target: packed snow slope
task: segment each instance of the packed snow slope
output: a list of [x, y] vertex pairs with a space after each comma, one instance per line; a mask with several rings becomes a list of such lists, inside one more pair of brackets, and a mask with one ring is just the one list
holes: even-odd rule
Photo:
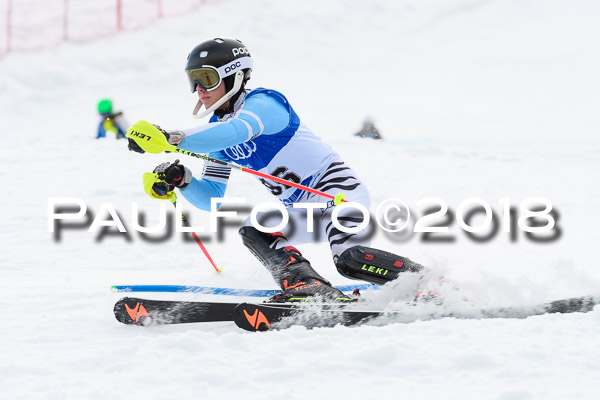
[[[463, 200], [476, 196], [488, 202], [499, 219], [502, 199], [517, 207], [527, 197], [548, 198], [557, 214], [557, 225], [546, 242], [535, 242], [517, 227], [479, 242], [468, 237], [455, 220], [437, 219], [450, 225], [449, 241], [429, 242], [420, 234], [394, 236], [377, 229], [373, 245], [411, 258], [430, 267], [433, 277], [443, 274], [461, 289], [447, 307], [465, 307], [458, 298], [467, 297], [472, 305], [519, 305], [600, 292], [598, 209], [600, 58], [600, 4], [593, 1], [550, 1], [414, 0], [357, 2], [304, 0], [295, 2], [230, 0], [209, 3], [192, 13], [99, 41], [10, 56], [0, 62], [0, 93], [2, 205], [0, 277], [0, 397], [8, 399], [265, 398], [376, 398], [380, 396], [456, 399], [594, 399], [600, 374], [600, 308], [588, 314], [550, 315], [520, 320], [442, 320], [353, 328], [307, 329], [299, 328], [256, 334], [244, 333], [228, 323], [142, 328], [117, 324], [111, 307], [122, 294], [109, 292], [113, 284], [172, 284], [275, 289], [271, 276], [243, 247], [235, 232], [243, 214], [226, 227], [221, 238], [203, 234], [206, 246], [224, 272], [216, 275], [195, 244], [173, 234], [166, 240], [148, 243], [133, 228], [131, 205], [137, 203], [150, 224], [158, 221], [159, 205], [142, 191], [141, 175], [175, 155], [140, 155], [127, 151], [124, 141], [94, 139], [98, 116], [94, 108], [101, 97], [110, 97], [130, 122], [143, 118], [171, 130], [195, 125], [190, 113], [195, 103], [183, 72], [187, 53], [202, 40], [219, 36], [241, 38], [251, 51], [256, 64], [249, 86], [273, 88], [284, 92], [304, 121], [343, 156], [369, 185], [374, 209], [387, 198], [399, 198], [418, 213], [421, 198], [442, 198], [455, 213]], [[61, 231], [60, 240], [48, 230], [48, 198], [74, 197], [83, 199], [95, 217], [108, 202], [117, 210], [130, 234], [100, 236], [84, 228]], [[257, 180], [233, 171], [227, 196], [246, 197], [249, 205], [273, 200]], [[353, 283], [336, 273], [326, 243], [300, 247], [318, 271], [336, 284]], [[412, 289], [410, 279], [366, 296], [393, 305]], [[352, 137], [366, 116], [371, 116], [385, 139], [381, 143]], [[216, 300], [216, 296], [153, 293], [142, 297]], [[208, 225], [208, 216], [184, 204], [193, 225]], [[203, 162], [180, 155], [181, 161], [199, 175]]]

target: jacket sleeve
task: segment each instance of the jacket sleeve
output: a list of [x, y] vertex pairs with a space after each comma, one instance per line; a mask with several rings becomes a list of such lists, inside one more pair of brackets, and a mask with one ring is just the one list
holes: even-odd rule
[[264, 93], [260, 93], [247, 99], [243, 107], [238, 113], [236, 117], [224, 122], [211, 123], [183, 130], [186, 135], [178, 147], [184, 150], [199, 153], [206, 153], [225, 149], [247, 141], [262, 134], [268, 135], [280, 132], [289, 125], [291, 117], [286, 107], [273, 97]]

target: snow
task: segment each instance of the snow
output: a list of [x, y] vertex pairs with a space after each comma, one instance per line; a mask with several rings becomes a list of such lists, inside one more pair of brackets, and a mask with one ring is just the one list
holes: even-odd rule
[[[182, 71], [188, 51], [203, 39], [220, 36], [241, 38], [256, 60], [251, 86], [272, 87], [285, 93], [301, 117], [345, 158], [369, 185], [375, 207], [387, 198], [400, 198], [418, 212], [417, 201], [431, 196], [443, 199], [454, 212], [464, 199], [481, 196], [499, 214], [501, 198], [516, 206], [527, 197], [546, 197], [559, 213], [560, 238], [546, 243], [534, 243], [519, 230], [514, 241], [502, 230], [483, 244], [472, 241], [453, 222], [450, 243], [423, 242], [421, 234], [404, 238], [378, 230], [373, 245], [417, 260], [461, 288], [459, 294], [478, 304], [518, 306], [586, 294], [600, 295], [600, 274], [597, 264], [599, 187], [595, 184], [600, 156], [598, 105], [600, 54], [597, 23], [600, 7], [595, 1], [535, 1], [417, 0], [354, 2], [340, 0], [287, 2], [229, 0], [209, 3], [188, 15], [160, 20], [147, 27], [88, 43], [67, 43], [52, 49], [12, 54], [0, 61], [0, 119], [3, 128], [1, 152], [3, 186], [0, 267], [0, 355], [0, 399], [268, 398], [394, 397], [521, 399], [594, 399], [600, 371], [600, 306], [588, 314], [548, 315], [519, 320], [439, 320], [354, 328], [291, 329], [255, 334], [244, 332], [227, 323], [142, 328], [120, 325], [112, 316], [112, 305], [123, 295], [108, 290], [113, 284], [176, 284], [252, 288], [276, 288], [270, 276], [240, 243], [234, 225], [227, 227], [221, 241], [204, 233], [205, 245], [224, 272], [217, 275], [195, 244], [174, 235], [162, 242], [146, 242], [132, 229], [131, 204], [136, 202], [154, 224], [160, 207], [141, 190], [141, 174], [175, 155], [139, 155], [127, 151], [123, 141], [94, 139], [97, 120], [95, 105], [99, 98], [111, 97], [130, 122], [143, 118], [169, 129], [195, 125], [190, 115], [195, 102]], [[96, 216], [103, 203], [112, 203], [130, 234], [99, 237], [83, 228], [64, 230], [58, 242], [48, 230], [48, 198], [79, 197]], [[227, 194], [255, 204], [273, 200], [254, 178], [234, 171]], [[336, 284], [353, 283], [337, 274], [324, 243], [300, 247], [319, 272]], [[353, 137], [365, 117], [371, 115], [385, 140], [381, 143]], [[391, 289], [364, 295], [382, 303], [396, 302], [412, 283], [408, 278]], [[139, 297], [230, 300], [219, 296], [150, 293]], [[195, 225], [208, 225], [209, 217], [186, 204], [185, 211]], [[192, 171], [201, 171], [202, 161], [179, 157]], [[465, 307], [456, 299], [448, 307]]]

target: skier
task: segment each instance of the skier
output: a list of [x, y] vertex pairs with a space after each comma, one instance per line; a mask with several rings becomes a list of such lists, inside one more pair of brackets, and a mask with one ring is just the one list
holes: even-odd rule
[[[234, 163], [310, 187], [332, 195], [342, 192], [349, 201], [360, 203], [368, 209], [371, 198], [365, 184], [331, 147], [326, 144], [305, 125], [284, 95], [274, 90], [262, 88], [251, 90], [245, 88], [253, 67], [253, 60], [247, 47], [238, 40], [216, 38], [199, 43], [189, 54], [185, 69], [192, 93], [196, 92], [199, 98], [192, 114], [198, 119], [212, 113], [209, 123], [189, 129], [167, 131], [141, 120], [128, 130], [138, 133], [137, 141], [129, 138], [129, 150], [143, 153], [144, 141], [139, 139], [139, 134], [164, 134], [170, 144], [194, 153], [208, 153], [211, 158]], [[283, 291], [270, 301], [293, 301], [316, 295], [326, 299], [350, 300], [313, 269], [311, 264], [294, 245], [315, 241], [314, 235], [307, 230], [307, 209], [293, 208], [296, 203], [325, 203], [323, 197], [292, 187], [261, 179], [262, 183], [285, 205], [291, 222], [279, 233], [262, 233], [247, 221], [239, 231], [243, 243], [266, 268]], [[334, 227], [331, 218], [334, 202], [330, 200], [323, 209], [315, 210], [313, 220], [329, 243], [336, 268], [343, 276], [382, 285], [405, 271], [418, 272], [424, 268], [411, 260], [381, 250], [370, 248], [367, 229], [354, 233], [347, 233]], [[167, 198], [175, 186], [187, 200], [199, 209], [210, 210], [210, 199], [224, 196], [231, 168], [212, 162], [205, 162], [201, 178], [193, 177], [191, 171], [181, 164], [165, 162], [157, 167], [155, 181], [150, 183], [149, 195], [156, 198]], [[353, 208], [345, 208], [336, 218], [347, 228], [358, 227], [363, 220], [352, 214]]]
[[97, 135], [96, 139], [105, 138], [107, 130], [115, 133], [117, 139], [125, 138], [125, 130], [122, 128], [128, 125], [123, 118], [123, 112], [113, 112], [112, 100], [106, 98], [100, 100], [97, 105], [98, 112], [101, 117], [98, 127]]

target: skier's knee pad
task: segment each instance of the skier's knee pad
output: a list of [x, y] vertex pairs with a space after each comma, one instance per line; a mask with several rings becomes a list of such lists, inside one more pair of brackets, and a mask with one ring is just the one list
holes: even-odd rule
[[349, 278], [363, 280], [375, 284], [384, 284], [397, 278], [400, 273], [405, 272], [422, 272], [426, 269], [423, 266], [408, 259], [385, 251], [358, 245], [347, 249], [340, 255], [336, 263], [336, 267], [339, 273]]

